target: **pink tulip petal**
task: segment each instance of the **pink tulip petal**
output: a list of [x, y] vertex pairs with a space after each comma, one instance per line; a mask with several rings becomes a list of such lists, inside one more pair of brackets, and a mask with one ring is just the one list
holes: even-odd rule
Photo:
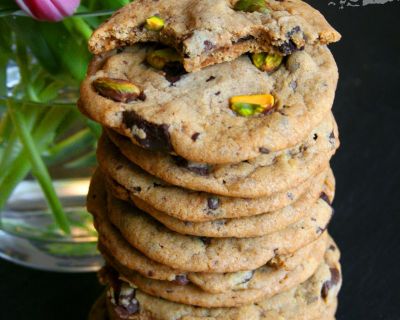
[[65, 16], [69, 16], [73, 14], [80, 3], [80, 0], [71, 0], [67, 1], [63, 0], [50, 0], [53, 4], [56, 8], [57, 7], [60, 12]]
[[17, 4], [22, 10], [28, 14], [33, 17], [33, 15], [31, 11], [27, 5], [25, 4], [24, 0], [15, 0]]
[[68, 16], [72, 15], [78, 6], [81, 0], [15, 0], [20, 7], [20, 8], [30, 15], [39, 20], [52, 21], [59, 21]]

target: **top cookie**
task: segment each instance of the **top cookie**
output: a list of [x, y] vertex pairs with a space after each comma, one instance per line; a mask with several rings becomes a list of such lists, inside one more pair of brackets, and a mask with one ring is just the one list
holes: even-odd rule
[[[226, 61], [230, 61], [247, 52], [275, 52], [286, 55], [303, 48], [307, 44], [326, 44], [338, 41], [341, 37], [339, 33], [333, 29], [319, 12], [300, 0], [286, 0], [282, 1], [268, 0], [264, 2], [260, 0], [173, 0], [136, 0], [115, 13], [108, 21], [95, 31], [89, 42], [89, 48], [96, 55], [120, 47], [134, 44], [140, 42], [158, 42], [174, 47], [183, 59], [184, 68], [189, 72], [198, 70], [206, 66]], [[155, 16], [159, 17], [158, 24], [152, 26], [146, 25], [146, 19]]]

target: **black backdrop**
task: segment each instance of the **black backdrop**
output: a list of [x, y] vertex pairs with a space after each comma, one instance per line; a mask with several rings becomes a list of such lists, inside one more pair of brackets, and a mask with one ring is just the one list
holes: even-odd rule
[[[341, 132], [342, 147], [333, 160], [333, 167], [337, 177], [337, 196], [335, 202], [336, 214], [330, 228], [332, 234], [341, 248], [344, 273], [344, 284], [340, 295], [339, 320], [400, 319], [400, 212], [400, 143], [400, 89], [399, 85], [400, 67], [400, 2], [396, 0], [390, 3], [339, 9], [339, 5], [328, 5], [328, 2], [362, 3], [364, 1], [331, 1], [311, 0], [310, 3], [319, 9], [344, 37], [340, 43], [331, 46], [338, 62], [341, 76], [334, 109]], [[77, 275], [48, 273], [30, 270], [0, 261], [0, 319], [60, 319], [85, 319], [91, 304], [101, 290], [94, 274]]]

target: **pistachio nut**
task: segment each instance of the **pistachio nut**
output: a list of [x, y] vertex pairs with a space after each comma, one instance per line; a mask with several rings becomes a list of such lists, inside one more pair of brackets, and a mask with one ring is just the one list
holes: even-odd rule
[[104, 97], [113, 100], [117, 102], [121, 102], [126, 103], [132, 101], [136, 99], [141, 95], [141, 91], [136, 85], [131, 82], [127, 80], [110, 78], [105, 77], [101, 77], [93, 81], [93, 86], [98, 93]]
[[267, 94], [261, 95], [253, 95], [235, 96], [230, 99], [230, 106], [233, 111], [242, 116], [247, 117], [258, 114], [266, 112], [274, 106], [275, 102], [274, 96]]
[[269, 11], [266, 4], [266, 0], [240, 0], [236, 2], [234, 6], [234, 10], [238, 11], [251, 12], [255, 12], [268, 13]]
[[144, 26], [147, 30], [154, 31], [159, 31], [163, 29], [165, 25], [165, 20], [158, 16], [152, 16], [148, 18], [147, 18]]
[[147, 63], [153, 67], [157, 69], [162, 70], [168, 63], [175, 62], [181, 62], [181, 58], [177, 52], [174, 49], [170, 48], [167, 48], [163, 49], [155, 50], [147, 54], [146, 59]]
[[271, 73], [272, 73], [278, 69], [282, 63], [283, 59], [283, 57], [277, 54], [259, 53], [254, 53], [256, 54], [252, 54], [252, 60], [254, 65], [259, 69], [266, 72]]

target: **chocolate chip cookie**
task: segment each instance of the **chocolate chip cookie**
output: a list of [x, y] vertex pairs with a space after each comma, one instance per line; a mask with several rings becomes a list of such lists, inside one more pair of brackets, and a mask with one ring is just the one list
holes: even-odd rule
[[[312, 131], [305, 141], [289, 149], [264, 155], [238, 163], [226, 165], [216, 165], [193, 163], [178, 157], [160, 153], [148, 152], [134, 145], [127, 139], [109, 130], [107, 135], [127, 158], [138, 165], [147, 172], [170, 184], [193, 190], [228, 196], [253, 198], [270, 195], [300, 184], [323, 169], [339, 145], [337, 127], [331, 115], [325, 119], [319, 126]], [[100, 140], [98, 153], [108, 152]]]
[[[144, 293], [139, 289], [132, 288], [127, 284], [122, 284], [124, 294], [131, 296], [124, 305], [128, 305], [134, 300], [136, 307], [134, 312], [128, 313], [129, 319], [147, 319], [168, 320], [172, 319], [225, 320], [253, 319], [257, 320], [290, 319], [296, 320], [305, 319], [333, 319], [337, 302], [336, 297], [341, 285], [341, 270], [339, 262], [339, 252], [335, 245], [330, 245], [325, 255], [325, 261], [318, 268], [312, 277], [303, 283], [291, 289], [256, 303], [234, 308], [201, 308], [167, 301]], [[108, 292], [107, 306], [112, 319], [121, 319], [121, 312], [127, 310], [119, 298], [120, 294], [118, 290], [110, 288]]]
[[182, 0], [175, 4], [168, 0], [148, 1], [136, 1], [118, 11], [105, 23], [95, 31], [89, 42], [89, 49], [96, 54], [103, 53], [112, 49], [141, 42], [159, 42], [174, 47], [178, 52], [183, 61], [184, 68], [189, 72], [195, 71], [210, 65], [232, 60], [247, 52], [277, 52], [283, 55], [287, 55], [294, 51], [303, 49], [305, 45], [326, 44], [340, 40], [340, 34], [333, 29], [319, 12], [302, 1], [297, 0], [285, 1], [257, 1], [256, 5], [251, 5], [249, 1], [227, 0], [204, 0], [198, 1]]
[[[84, 114], [107, 127], [111, 128], [130, 138], [135, 143], [143, 148], [170, 153], [181, 157], [189, 161], [214, 164], [235, 163], [256, 157], [261, 154], [289, 148], [303, 141], [316, 126], [327, 117], [332, 106], [338, 77], [337, 67], [329, 50], [325, 46], [307, 47], [288, 56], [284, 63], [272, 74], [259, 70], [248, 56], [243, 56], [233, 61], [211, 66], [195, 73], [183, 74], [172, 83], [167, 73], [156, 69], [145, 63], [146, 57], [154, 47], [138, 45], [126, 49], [121, 53], [114, 52], [95, 57], [89, 69], [88, 76], [82, 83], [79, 107]], [[270, 108], [262, 112], [251, 116], [240, 114], [231, 103], [231, 98], [244, 96], [258, 95], [270, 97]]]

